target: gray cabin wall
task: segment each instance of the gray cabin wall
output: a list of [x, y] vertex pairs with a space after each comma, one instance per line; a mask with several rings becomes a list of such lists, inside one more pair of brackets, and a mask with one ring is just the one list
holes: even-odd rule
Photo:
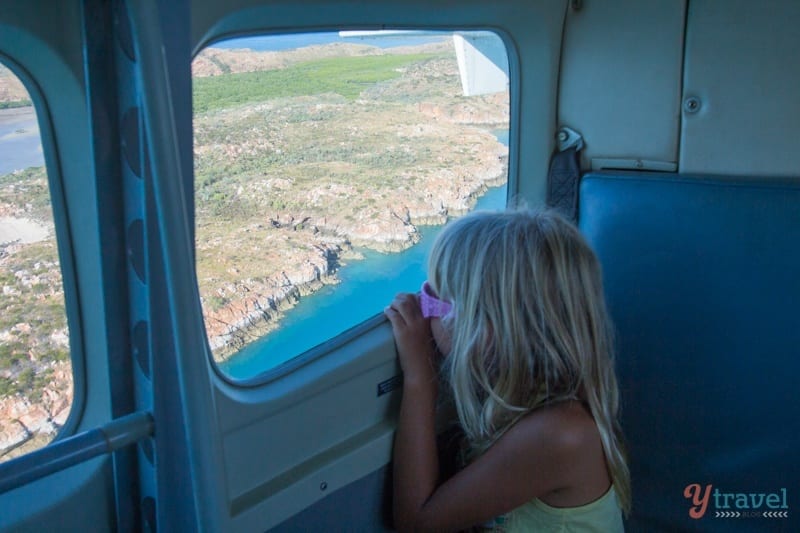
[[[797, 149], [797, 140], [800, 136], [800, 98], [797, 93], [800, 82], [800, 30], [800, 3], [792, 1], [766, 0], [755, 2], [740, 0], [690, 2], [688, 15], [683, 96], [680, 173], [703, 174], [797, 176], [800, 172], [800, 156]], [[696, 109], [688, 109], [691, 98]]]

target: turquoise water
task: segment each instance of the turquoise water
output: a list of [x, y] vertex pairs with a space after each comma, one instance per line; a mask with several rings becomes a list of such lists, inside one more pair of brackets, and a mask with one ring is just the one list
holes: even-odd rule
[[45, 165], [36, 113], [32, 106], [12, 109], [0, 110], [0, 175], [8, 174], [16, 170], [20, 170], [30, 167], [40, 167]]
[[[341, 283], [327, 286], [309, 296], [303, 297], [297, 305], [286, 313], [279, 328], [251, 344], [219, 366], [228, 375], [237, 379], [250, 378], [274, 367], [336, 336], [379, 313], [398, 292], [416, 292], [426, 278], [425, 266], [431, 245], [443, 226], [420, 226], [421, 241], [405, 251], [387, 254], [361, 249], [364, 259], [350, 261], [339, 269], [338, 273]], [[476, 209], [488, 210], [501, 209], [506, 205], [506, 186], [490, 188], [477, 202]], [[507, 144], [507, 132], [494, 132], [500, 141]]]

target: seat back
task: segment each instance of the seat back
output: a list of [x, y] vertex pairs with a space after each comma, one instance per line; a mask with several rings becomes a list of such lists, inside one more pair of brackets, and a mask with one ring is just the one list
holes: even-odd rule
[[[800, 190], [800, 185], [785, 179], [732, 179], [653, 175], [618, 172], [585, 175], [580, 186], [579, 226], [598, 255], [603, 268], [605, 292], [617, 333], [617, 369], [622, 397], [621, 418], [629, 450], [633, 492], [633, 512], [627, 523], [629, 531], [787, 531], [796, 523], [800, 490]], [[696, 518], [689, 516], [694, 506]]]

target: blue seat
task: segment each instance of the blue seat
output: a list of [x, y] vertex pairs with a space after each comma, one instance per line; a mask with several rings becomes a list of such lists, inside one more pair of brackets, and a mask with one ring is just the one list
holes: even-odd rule
[[[581, 180], [579, 204], [579, 226], [601, 260], [608, 303], [617, 333], [617, 367], [621, 392], [621, 418], [629, 450], [633, 489], [633, 512], [627, 523], [628, 531], [795, 531], [800, 519], [800, 289], [800, 184], [785, 179], [704, 177], [618, 172], [588, 174]], [[711, 484], [706, 512], [698, 519], [688, 515], [695, 502], [685, 496], [686, 487], [695, 484], [688, 492], [701, 498]]]

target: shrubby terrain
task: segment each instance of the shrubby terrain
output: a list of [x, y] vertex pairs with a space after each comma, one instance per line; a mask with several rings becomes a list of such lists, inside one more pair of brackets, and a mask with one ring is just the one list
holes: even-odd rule
[[21, 224], [17, 238], [0, 243], [0, 300], [2, 307], [0, 318], [0, 460], [10, 458], [47, 443], [67, 418], [72, 399], [72, 376], [62, 280], [54, 235], [47, 180], [44, 168], [39, 167], [0, 176], [0, 225]]
[[[210, 343], [218, 360], [236, 353], [243, 345], [280, 325], [280, 316], [300, 298], [327, 283], [337, 283], [336, 271], [343, 262], [357, 260], [362, 247], [389, 253], [405, 249], [419, 240], [419, 224], [443, 224], [449, 217], [467, 212], [488, 186], [505, 183], [507, 150], [491, 132], [508, 126], [508, 94], [463, 97], [452, 43], [446, 42], [400, 50], [345, 44], [316, 47], [321, 57], [309, 60], [307, 48], [292, 53], [281, 63], [281, 53], [207, 50], [195, 60], [196, 77], [194, 86], [198, 277]], [[250, 72], [258, 65], [274, 65], [270, 70]]]
[[0, 64], [0, 109], [16, 108], [32, 105], [27, 91], [19, 79], [7, 68]]

